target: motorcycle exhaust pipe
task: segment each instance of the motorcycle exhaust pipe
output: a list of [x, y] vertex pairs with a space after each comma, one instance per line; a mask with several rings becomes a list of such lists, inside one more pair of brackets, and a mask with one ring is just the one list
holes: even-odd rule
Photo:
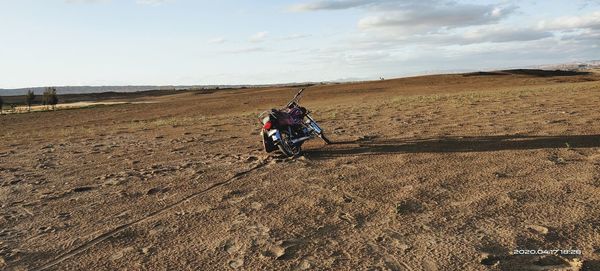
[[311, 139], [311, 137], [309, 136], [305, 136], [307, 137], [303, 137], [296, 139], [291, 140], [292, 143], [295, 144]]

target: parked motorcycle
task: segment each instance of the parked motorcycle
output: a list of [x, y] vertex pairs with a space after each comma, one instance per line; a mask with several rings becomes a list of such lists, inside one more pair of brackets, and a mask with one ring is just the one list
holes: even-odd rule
[[262, 125], [261, 135], [263, 142], [264, 149], [268, 153], [272, 152], [278, 149], [284, 154], [289, 157], [297, 156], [301, 151], [301, 145], [305, 142], [316, 137], [320, 138], [327, 144], [332, 143], [325, 135], [323, 130], [314, 119], [310, 116], [310, 112], [305, 108], [298, 105], [305, 88], [301, 89], [285, 107], [281, 109], [273, 109], [264, 112], [259, 115], [259, 120]]

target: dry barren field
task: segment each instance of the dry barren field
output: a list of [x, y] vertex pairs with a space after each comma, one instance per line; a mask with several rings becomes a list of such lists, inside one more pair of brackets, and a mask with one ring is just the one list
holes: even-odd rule
[[[286, 103], [297, 90], [290, 88], [223, 90], [211, 93], [191, 92], [135, 99], [149, 103], [109, 105], [88, 108], [0, 116], [0, 269], [15, 270], [441, 270], [600, 270], [600, 74], [575, 75], [524, 73], [440, 75], [362, 83], [314, 86], [306, 89], [303, 101], [336, 144], [326, 145], [315, 139], [304, 146], [304, 155], [293, 160], [266, 154], [261, 150], [257, 113]], [[580, 250], [582, 255], [515, 255], [516, 249]]]

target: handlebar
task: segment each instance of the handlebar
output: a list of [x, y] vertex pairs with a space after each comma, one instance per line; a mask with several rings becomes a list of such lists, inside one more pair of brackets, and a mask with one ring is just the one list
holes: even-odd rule
[[293, 104], [298, 102], [302, 94], [302, 93], [305, 89], [306, 88], [301, 88], [299, 92], [291, 99], [293, 100], [290, 100], [286, 106], [286, 108], [288, 108], [293, 105]]

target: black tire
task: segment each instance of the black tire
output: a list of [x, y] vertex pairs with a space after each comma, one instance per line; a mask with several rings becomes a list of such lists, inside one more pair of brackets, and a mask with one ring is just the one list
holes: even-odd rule
[[285, 155], [289, 157], [293, 157], [299, 154], [301, 150], [301, 147], [299, 147], [291, 146], [288, 141], [289, 141], [289, 136], [286, 132], [282, 132], [281, 135], [281, 140], [278, 145], [279, 150]]
[[332, 142], [326, 137], [324, 133], [322, 133], [318, 136], [327, 144], [332, 144]]
[[264, 128], [261, 132], [261, 135], [263, 140], [263, 144], [264, 150], [268, 153], [269, 153], [277, 149], [277, 148], [273, 143], [272, 139], [267, 135], [267, 131], [265, 131]]

